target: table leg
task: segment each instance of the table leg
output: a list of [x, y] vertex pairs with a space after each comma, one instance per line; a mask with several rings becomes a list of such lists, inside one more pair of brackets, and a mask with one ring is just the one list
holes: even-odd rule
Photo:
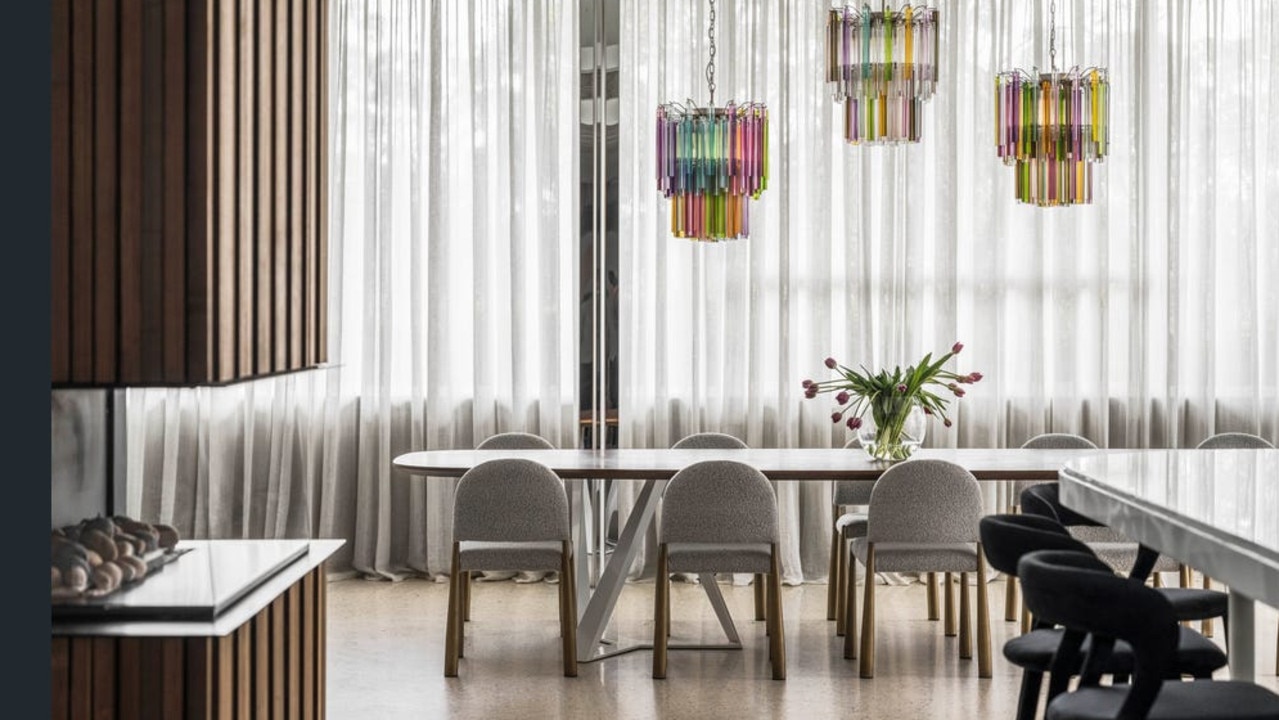
[[723, 630], [729, 642], [740, 645], [741, 641], [734, 624], [730, 613], [723, 597], [714, 573], [700, 573], [699, 577], [700, 583], [708, 598], [715, 612]]
[[596, 652], [626, 579], [626, 575], [638, 551], [642, 535], [651, 522], [661, 495], [657, 492], [659, 484], [664, 486], [665, 481], [647, 480], [643, 485], [636, 502], [619, 537], [611, 558], [600, 574], [599, 580], [584, 607], [578, 629], [578, 653], [579, 661], [598, 659]]
[[1228, 634], [1227, 647], [1231, 676], [1233, 680], [1255, 681], [1255, 669], [1256, 655], [1255, 640], [1254, 601], [1231, 588], [1228, 597]]

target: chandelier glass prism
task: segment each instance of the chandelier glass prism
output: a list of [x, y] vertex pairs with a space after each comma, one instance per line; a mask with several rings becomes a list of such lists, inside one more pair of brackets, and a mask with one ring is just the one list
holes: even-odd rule
[[1019, 202], [1045, 207], [1090, 204], [1093, 199], [1093, 164], [1103, 162], [1108, 152], [1109, 138], [1109, 80], [1106, 68], [1057, 70], [1055, 47], [1055, 2], [1050, 5], [1050, 72], [1014, 70], [997, 73], [995, 81], [996, 151], [1004, 163], [1015, 168], [1015, 194]]
[[656, 171], [658, 188], [671, 203], [671, 232], [675, 237], [706, 241], [749, 238], [749, 200], [758, 199], [768, 185], [768, 111], [764, 103], [728, 103], [722, 107], [715, 107], [715, 0], [710, 0], [709, 28], [710, 58], [706, 71], [710, 100], [709, 107], [698, 107], [691, 100], [686, 104], [670, 102], [659, 105], [656, 114]]
[[934, 8], [905, 5], [897, 11], [885, 7], [875, 12], [865, 3], [860, 9], [850, 6], [830, 9], [826, 29], [827, 82], [834, 100], [843, 104], [844, 138], [850, 144], [893, 144], [919, 141], [922, 121], [922, 105], [934, 95], [938, 77], [938, 11]]

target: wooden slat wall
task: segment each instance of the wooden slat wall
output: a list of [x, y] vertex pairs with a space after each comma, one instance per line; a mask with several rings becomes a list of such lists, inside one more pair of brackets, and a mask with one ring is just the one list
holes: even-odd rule
[[52, 12], [52, 92], [51, 373], [54, 386], [182, 385], [224, 382], [315, 366], [327, 361], [327, 196], [326, 3], [295, 0], [54, 0]]
[[165, 718], [251, 720], [321, 720], [325, 715], [325, 637], [326, 633], [325, 574], [321, 565], [238, 629], [224, 637], [161, 638], [53, 637], [51, 644], [52, 718]]

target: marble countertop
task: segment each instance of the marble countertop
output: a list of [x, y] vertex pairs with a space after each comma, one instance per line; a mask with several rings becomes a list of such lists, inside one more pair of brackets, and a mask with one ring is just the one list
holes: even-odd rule
[[1061, 499], [1065, 505], [1112, 527], [1257, 599], [1279, 604], [1279, 450], [1147, 450], [1082, 457], [1068, 462], [1061, 471]]

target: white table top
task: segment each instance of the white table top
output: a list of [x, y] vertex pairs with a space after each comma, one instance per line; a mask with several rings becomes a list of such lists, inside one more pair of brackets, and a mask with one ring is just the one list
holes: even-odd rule
[[1153, 450], [1082, 457], [1068, 462], [1061, 472], [1061, 501], [1068, 507], [1119, 530], [1138, 541], [1195, 568], [1250, 597], [1279, 606], [1279, 450]]
[[[425, 451], [404, 454], [394, 459], [394, 466], [414, 474], [455, 478], [480, 462], [498, 458], [527, 457], [544, 463], [563, 478], [668, 479], [680, 469], [697, 461], [713, 459], [735, 459], [751, 465], [773, 480], [874, 480], [890, 465], [873, 460], [861, 449], [817, 449], [811, 448], [753, 449], [651, 449], [459, 450]], [[980, 480], [1056, 480], [1058, 472], [1066, 462], [1090, 455], [1103, 455], [1120, 451], [1091, 449], [1085, 450], [1010, 449], [920, 449], [911, 459], [929, 458], [949, 460], [966, 468]]]

